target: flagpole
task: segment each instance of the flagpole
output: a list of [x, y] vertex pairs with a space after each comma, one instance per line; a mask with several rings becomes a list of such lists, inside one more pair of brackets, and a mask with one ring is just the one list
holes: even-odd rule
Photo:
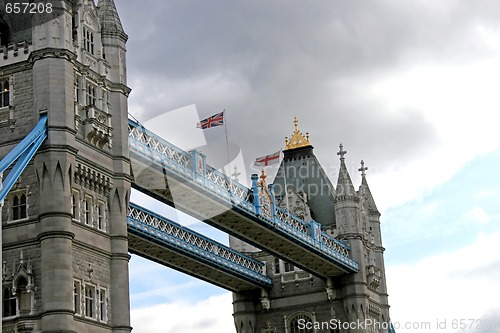
[[230, 197], [232, 194], [232, 179], [230, 175], [230, 160], [229, 147], [228, 138], [227, 123], [227, 119], [225, 109], [223, 109], [223, 114], [224, 122], [223, 120], [225, 131], [226, 146], [227, 158], [227, 163], [228, 169], [227, 176], [229, 179], [229, 189]]

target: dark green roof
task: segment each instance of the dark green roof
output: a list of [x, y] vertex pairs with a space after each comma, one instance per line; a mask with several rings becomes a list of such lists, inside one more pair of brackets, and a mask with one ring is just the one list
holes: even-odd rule
[[323, 225], [335, 225], [334, 196], [334, 187], [321, 166], [314, 154], [312, 145], [298, 148], [286, 150], [284, 152], [284, 158], [280, 166], [274, 181], [276, 195], [283, 196], [285, 192], [285, 174], [284, 170], [286, 170], [286, 185], [292, 187], [296, 193], [306, 193], [311, 210], [312, 218]]

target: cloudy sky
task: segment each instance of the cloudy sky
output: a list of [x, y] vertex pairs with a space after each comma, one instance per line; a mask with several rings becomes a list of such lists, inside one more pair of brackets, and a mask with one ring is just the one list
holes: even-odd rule
[[[392, 320], [398, 323], [431, 323], [428, 332], [495, 332], [486, 326], [500, 315], [500, 251], [500, 178], [497, 174], [500, 163], [500, 37], [500, 1], [430, 0], [310, 1], [284, 0], [149, 0], [133, 1], [115, 0], [128, 36], [128, 83], [132, 90], [128, 109], [139, 121], [159, 124], [154, 117], [180, 119], [162, 136], [181, 145], [204, 146], [213, 161], [222, 165], [225, 133], [217, 129], [194, 132], [195, 122], [180, 120], [202, 118], [226, 109], [229, 141], [238, 154], [246, 180], [252, 171], [250, 166], [255, 158], [284, 148], [284, 137], [293, 133], [293, 116], [299, 117], [301, 131], [309, 133], [317, 156], [335, 184], [339, 162], [336, 154], [340, 141], [348, 152], [346, 159], [354, 182], [359, 185], [358, 164], [362, 158], [368, 167], [368, 181], [382, 215], [387, 276]], [[165, 333], [174, 332], [216, 333], [233, 331], [231, 297], [228, 292], [133, 256], [131, 267], [132, 324], [137, 332]], [[225, 242], [225, 236], [191, 221], [195, 228]], [[453, 320], [472, 319], [470, 327], [453, 327]], [[423, 329], [401, 329], [397, 332], [417, 332]], [[198, 113], [191, 107], [170, 111], [194, 104]]]

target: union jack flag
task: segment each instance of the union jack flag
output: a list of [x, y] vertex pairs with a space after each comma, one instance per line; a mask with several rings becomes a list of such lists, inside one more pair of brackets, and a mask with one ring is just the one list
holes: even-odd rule
[[200, 121], [201, 122], [197, 123], [197, 128], [204, 129], [210, 128], [223, 125], [224, 123], [224, 111]]

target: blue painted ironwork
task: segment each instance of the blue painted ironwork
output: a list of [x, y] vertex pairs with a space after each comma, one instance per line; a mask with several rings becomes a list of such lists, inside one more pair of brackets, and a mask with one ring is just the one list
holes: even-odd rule
[[127, 223], [129, 232], [149, 239], [158, 242], [167, 247], [195, 259], [216, 267], [218, 269], [240, 276], [257, 284], [263, 287], [270, 287], [273, 281], [265, 275], [265, 263], [256, 260], [242, 254], [224, 245], [214, 241], [198, 233], [176, 223], [171, 220], [130, 202], [129, 206]]
[[[206, 164], [203, 155], [195, 151], [189, 153], [184, 151], [148, 130], [138, 123], [129, 119], [129, 148], [142, 157], [165, 170], [167, 170], [197, 186], [202, 190], [206, 190], [232, 205], [233, 209], [240, 210], [256, 219], [262, 224], [273, 230], [277, 229], [303, 246], [318, 251], [335, 262], [340, 264], [348, 270], [354, 272], [359, 271], [359, 264], [349, 257], [350, 247], [330, 236], [320, 229], [314, 235], [312, 229], [318, 225], [305, 222], [284, 209], [276, 205], [274, 195], [272, 196], [269, 211], [264, 211], [259, 195], [257, 180], [258, 175], [252, 175], [252, 189], [248, 188]], [[201, 155], [202, 163], [196, 161]]]
[[0, 161], [0, 175], [3, 175], [3, 172], [17, 160], [4, 181], [0, 181], [0, 202], [2, 202], [9, 191], [20, 176], [36, 152], [47, 136], [47, 115], [42, 115], [39, 121], [33, 130], [11, 151]]
[[396, 333], [396, 331], [393, 324], [391, 320], [389, 320], [389, 333]]

